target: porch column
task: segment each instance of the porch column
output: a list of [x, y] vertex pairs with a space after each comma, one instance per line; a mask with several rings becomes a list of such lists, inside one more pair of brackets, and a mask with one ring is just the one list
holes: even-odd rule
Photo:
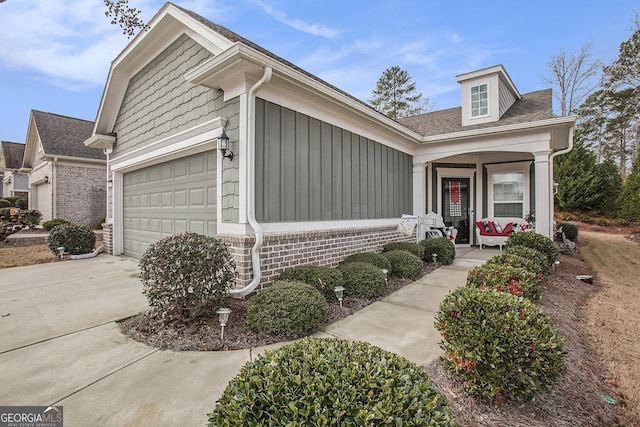
[[550, 167], [549, 156], [552, 151], [534, 152], [535, 189], [536, 231], [537, 232], [548, 237], [552, 237], [552, 225], [553, 207], [550, 201], [550, 195], [552, 191], [550, 179]]
[[420, 216], [426, 214], [426, 163], [418, 163], [413, 165], [413, 214]]

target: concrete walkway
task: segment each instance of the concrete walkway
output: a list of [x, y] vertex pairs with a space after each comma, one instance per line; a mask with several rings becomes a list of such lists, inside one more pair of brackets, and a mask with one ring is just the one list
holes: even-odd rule
[[[127, 258], [101, 255], [96, 258], [0, 270], [0, 396], [0, 405], [63, 405], [66, 427], [93, 425], [113, 426], [202, 426], [227, 384], [238, 372], [244, 364], [263, 352], [265, 348], [220, 352], [179, 352], [158, 350], [124, 337], [113, 321], [144, 311], [147, 307], [137, 275], [137, 262]], [[458, 256], [453, 265], [442, 267], [380, 301], [316, 333], [317, 337], [337, 337], [368, 342], [401, 355], [418, 364], [427, 364], [440, 356], [439, 335], [433, 326], [433, 319], [443, 297], [450, 291], [464, 284], [468, 270], [496, 254], [497, 250], [458, 249]]]

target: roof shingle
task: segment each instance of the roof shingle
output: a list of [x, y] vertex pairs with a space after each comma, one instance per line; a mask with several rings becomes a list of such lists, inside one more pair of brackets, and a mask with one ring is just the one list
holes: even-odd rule
[[0, 142], [2, 149], [2, 156], [4, 160], [4, 167], [7, 169], [20, 169], [22, 166], [25, 147], [25, 144], [6, 141], [2, 141]]
[[106, 157], [101, 150], [85, 146], [84, 141], [90, 137], [92, 133], [94, 123], [89, 121], [55, 114], [32, 110], [32, 114], [34, 119], [36, 128], [42, 144], [45, 154], [91, 159], [106, 160]]

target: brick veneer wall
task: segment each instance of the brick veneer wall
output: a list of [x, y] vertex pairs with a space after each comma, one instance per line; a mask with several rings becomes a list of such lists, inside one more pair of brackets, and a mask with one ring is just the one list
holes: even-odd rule
[[[260, 287], [273, 283], [284, 269], [307, 264], [314, 264], [335, 267], [346, 257], [354, 253], [378, 251], [386, 243], [403, 241], [414, 242], [415, 237], [399, 233], [396, 226], [387, 226], [383, 227], [358, 228], [322, 231], [290, 233], [268, 233], [264, 235], [263, 245], [260, 251], [261, 268], [262, 274]], [[253, 279], [252, 268], [251, 250], [255, 242], [255, 236], [218, 235], [217, 237], [228, 244], [236, 264], [239, 275], [236, 288], [244, 287]], [[103, 240], [105, 253], [113, 254], [113, 224], [103, 224]]]
[[93, 227], [106, 215], [106, 168], [99, 168], [78, 166], [58, 165], [56, 174], [57, 180], [56, 184], [57, 216], [73, 223]]
[[[260, 255], [262, 276], [260, 284], [264, 286], [273, 282], [284, 269], [307, 264], [314, 264], [335, 267], [346, 257], [354, 253], [378, 251], [386, 243], [402, 241], [415, 241], [413, 237], [398, 233], [396, 226], [358, 228], [334, 230], [291, 233], [265, 233]], [[229, 244], [239, 272], [237, 287], [241, 288], [247, 285], [252, 279], [252, 271], [251, 250], [255, 242], [255, 237], [249, 236], [218, 235], [219, 238]]]

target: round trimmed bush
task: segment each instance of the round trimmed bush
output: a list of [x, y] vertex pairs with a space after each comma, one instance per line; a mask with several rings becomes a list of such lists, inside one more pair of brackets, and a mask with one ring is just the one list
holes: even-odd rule
[[[236, 266], [228, 246], [218, 239], [191, 232], [169, 236], [151, 245], [140, 258], [140, 278], [143, 284], [143, 293], [152, 307], [164, 318], [183, 320], [187, 318], [194, 318], [219, 305], [221, 301], [232, 285], [237, 275]], [[51, 232], [53, 233], [66, 225], [60, 225]]]
[[0, 208], [0, 216], [3, 216], [7, 221], [10, 220], [11, 216], [11, 207], [2, 207], [4, 208]]
[[574, 223], [568, 222], [564, 222], [566, 223], [561, 223], [557, 225], [557, 229], [562, 228], [568, 240], [577, 241], [578, 239], [579, 230], [578, 226]]
[[385, 269], [391, 272], [391, 265], [389, 261], [385, 255], [369, 252], [364, 253], [359, 253], [351, 255], [345, 258], [342, 262], [342, 264], [353, 262], [365, 262], [373, 265], [381, 269]]
[[213, 412], [209, 414], [208, 426], [332, 426], [355, 425], [397, 426], [404, 425], [457, 426], [447, 401], [434, 387], [428, 375], [417, 365], [399, 356], [366, 343], [335, 339], [318, 339], [307, 338], [274, 350], [268, 350], [253, 362], [247, 363], [227, 386]]
[[0, 199], [0, 208], [4, 208], [11, 207], [11, 202], [5, 199]]
[[76, 255], [89, 253], [94, 250], [95, 242], [96, 237], [92, 230], [85, 226], [68, 224], [58, 226], [49, 233], [46, 239], [46, 243], [48, 247], [54, 255], [58, 254], [57, 247], [64, 247], [66, 252], [72, 255]]
[[566, 365], [566, 354], [563, 349], [564, 341], [556, 332], [552, 322], [543, 312], [541, 308], [526, 298], [520, 298], [510, 294], [493, 290], [484, 291], [469, 287], [462, 287], [448, 294], [441, 304], [435, 319], [435, 326], [443, 336], [440, 345], [446, 356], [445, 363], [449, 371], [465, 380], [467, 394], [493, 398], [500, 394], [513, 400], [530, 400], [537, 393], [549, 391], [552, 386], [560, 382]]
[[45, 230], [51, 230], [55, 227], [59, 225], [66, 224], [70, 224], [70, 222], [69, 221], [62, 218], [56, 218], [46, 221], [44, 221], [42, 225]]
[[[344, 281], [341, 273], [339, 270], [325, 266], [311, 265], [303, 265], [284, 270], [277, 280], [292, 281], [299, 281], [316, 287], [321, 293], [327, 301], [332, 302], [337, 300], [335, 295], [334, 288], [338, 286], [343, 286]], [[322, 283], [318, 282], [319, 279]]]
[[15, 207], [22, 210], [24, 209], [28, 209], [28, 199], [26, 198], [20, 198], [15, 201]]
[[30, 228], [36, 227], [40, 222], [42, 215], [40, 211], [36, 210], [27, 210], [25, 209], [20, 211], [18, 214], [18, 219], [19, 223], [23, 224]]
[[444, 265], [448, 265], [452, 264], [456, 253], [455, 248], [455, 244], [446, 237], [439, 237], [437, 238], [431, 238], [423, 240], [418, 244], [422, 247], [423, 259], [428, 262], [432, 262], [432, 256], [435, 252], [438, 255], [437, 262]]
[[542, 253], [547, 259], [549, 268], [558, 260], [560, 252], [553, 240], [536, 232], [529, 231], [512, 233], [509, 237], [506, 242], [507, 247], [519, 245], [535, 249]]
[[328, 303], [319, 291], [311, 285], [297, 281], [278, 281], [250, 298], [247, 308], [246, 328], [250, 331], [257, 333], [263, 333], [271, 335], [284, 335], [292, 337], [299, 337], [308, 331], [317, 328], [326, 316], [328, 309]]
[[422, 253], [422, 249], [420, 245], [416, 243], [404, 242], [391, 242], [393, 243], [388, 243], [384, 245], [382, 251], [383, 253], [397, 250], [401, 250], [410, 252], [415, 255], [421, 257]]
[[533, 259], [509, 253], [503, 253], [502, 255], [498, 255], [491, 258], [485, 264], [490, 264], [501, 265], [525, 269], [527, 271], [536, 274], [541, 281], [545, 276], [545, 272], [539, 262]]
[[546, 256], [538, 250], [529, 247], [517, 245], [515, 246], [505, 247], [502, 253], [504, 255], [513, 255], [521, 257], [526, 258], [536, 263], [537, 267], [534, 271], [538, 270], [542, 272], [544, 277], [548, 277], [551, 271], [551, 265], [548, 264], [548, 260]]
[[542, 276], [524, 269], [508, 265], [487, 263], [481, 266], [476, 267], [468, 273], [466, 285], [472, 287], [484, 290], [487, 289], [493, 289], [503, 292], [507, 292], [516, 296], [521, 296], [534, 300], [538, 300], [542, 294], [542, 288], [541, 284]]
[[352, 262], [340, 266], [339, 269], [342, 273], [344, 280], [345, 296], [349, 297], [374, 298], [382, 295], [384, 291], [385, 279], [383, 272], [378, 268], [372, 264], [361, 262]]
[[383, 253], [383, 254], [388, 260], [391, 266], [390, 273], [393, 276], [404, 278], [415, 278], [420, 274], [423, 268], [423, 262], [419, 257], [407, 251], [399, 250], [392, 251]]

